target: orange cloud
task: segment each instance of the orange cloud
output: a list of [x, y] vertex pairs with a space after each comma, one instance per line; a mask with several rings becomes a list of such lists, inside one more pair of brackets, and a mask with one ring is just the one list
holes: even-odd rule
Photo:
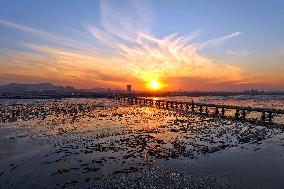
[[101, 26], [96, 26], [89, 23], [85, 28], [93, 37], [93, 41], [89, 41], [88, 43], [60, 36], [44, 31], [32, 28], [0, 19], [0, 24], [7, 26], [45, 40], [49, 44], [23, 44], [30, 51], [11, 51], [3, 52], [0, 58], [1, 74], [14, 75], [25, 77], [39, 78], [39, 80], [47, 80], [50, 78], [59, 83], [73, 84], [77, 87], [93, 87], [97, 86], [118, 87], [124, 88], [125, 84], [130, 83], [134, 84], [134, 89], [142, 90], [146, 89], [146, 84], [154, 80], [159, 81], [164, 88], [169, 90], [181, 87], [188, 89], [193, 89], [192, 85], [185, 85], [185, 81], [198, 81], [207, 85], [217, 85], [224, 82], [232, 84], [240, 82], [244, 82], [244, 77], [243, 70], [239, 67], [220, 61], [205, 56], [200, 53], [200, 49], [221, 45], [227, 41], [240, 35], [240, 32], [236, 32], [200, 43], [194, 43], [193, 38], [200, 33], [196, 32], [189, 35], [183, 36], [176, 33], [161, 37], [154, 36], [149, 30], [153, 20], [146, 16], [152, 14], [148, 4], [140, 4], [134, 0], [135, 13], [137, 18], [130, 17], [117, 10], [105, 1], [101, 1]]

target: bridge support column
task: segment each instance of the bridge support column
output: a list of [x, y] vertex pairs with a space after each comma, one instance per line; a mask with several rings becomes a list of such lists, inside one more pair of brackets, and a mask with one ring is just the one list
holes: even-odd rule
[[192, 112], [195, 112], [195, 106], [193, 102], [192, 103], [191, 108]]
[[199, 107], [199, 112], [202, 113], [203, 111], [203, 106], [201, 104]]
[[266, 120], [266, 115], [264, 111], [263, 111], [261, 116], [261, 120], [264, 124]]
[[273, 117], [272, 112], [269, 112], [268, 116], [269, 122], [270, 123], [274, 122], [273, 121]]
[[215, 115], [219, 115], [219, 108], [217, 107], [216, 106]]
[[206, 115], [208, 115], [208, 106], [206, 104], [205, 111]]
[[242, 119], [246, 119], [246, 111], [247, 110], [243, 109], [242, 114]]
[[235, 115], [235, 119], [239, 119], [239, 109], [236, 109]]
[[223, 106], [221, 111], [222, 117], [225, 117], [225, 108]]

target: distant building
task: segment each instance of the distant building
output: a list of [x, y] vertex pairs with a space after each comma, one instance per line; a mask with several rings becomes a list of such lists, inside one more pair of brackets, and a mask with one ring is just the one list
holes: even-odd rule
[[257, 89], [252, 89], [250, 90], [245, 90], [244, 93], [248, 95], [256, 95], [260, 93], [260, 91], [259, 93]]
[[127, 92], [131, 92], [131, 85], [127, 85]]

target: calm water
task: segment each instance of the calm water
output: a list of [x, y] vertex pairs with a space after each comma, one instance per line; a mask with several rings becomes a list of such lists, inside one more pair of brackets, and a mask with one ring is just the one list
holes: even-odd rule
[[[277, 188], [284, 188], [284, 136], [281, 128], [269, 128], [236, 121], [211, 118], [148, 107], [132, 106], [128, 104], [106, 99], [67, 99], [63, 100], [1, 100], [0, 111], [0, 188], [155, 188]], [[239, 97], [203, 97], [193, 98], [194, 101], [251, 106], [284, 108], [283, 96], [255, 97], [237, 96]], [[172, 99], [180, 101], [192, 101], [190, 97], [172, 97]]]

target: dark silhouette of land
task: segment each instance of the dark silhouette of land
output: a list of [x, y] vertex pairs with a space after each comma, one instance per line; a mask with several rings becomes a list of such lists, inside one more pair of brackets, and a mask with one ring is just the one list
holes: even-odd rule
[[284, 95], [284, 91], [268, 91], [270, 92], [253, 90], [253, 89], [242, 92], [233, 92], [211, 91], [198, 91], [178, 92], [174, 92], [170, 91], [166, 92], [148, 91], [133, 91], [131, 92], [124, 90], [105, 88], [82, 89], [77, 89], [73, 87], [69, 86], [58, 86], [48, 83], [29, 84], [25, 84], [9, 83], [11, 84], [1, 85], [0, 88], [0, 98], [43, 98], [80, 98], [96, 98], [105, 97], [110, 98], [118, 96], [146, 97], [150, 97], [157, 96], [155, 97], [176, 96], [222, 96], [245, 95]]
[[63, 91], [70, 92], [75, 90], [75, 88], [74, 87], [66, 86], [67, 87], [60, 86], [56, 86], [49, 83], [28, 84], [23, 84], [11, 83], [9, 84], [0, 86], [0, 92], [11, 92], [11, 93], [15, 92], [19, 92], [36, 91]]

